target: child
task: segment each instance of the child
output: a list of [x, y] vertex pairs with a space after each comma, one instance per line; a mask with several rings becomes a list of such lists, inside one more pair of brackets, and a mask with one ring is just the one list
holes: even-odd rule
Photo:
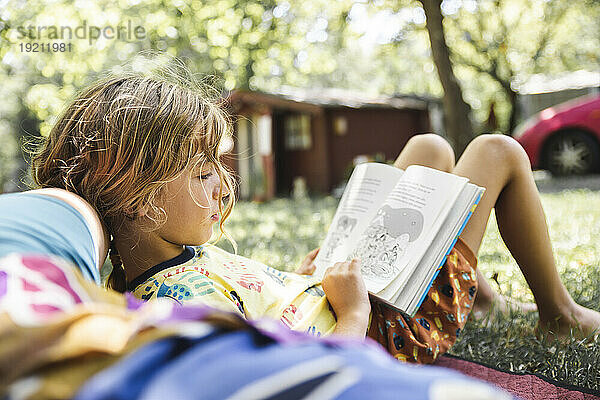
[[171, 307], [160, 300], [142, 303], [130, 297], [104, 290], [93, 282], [106, 255], [108, 242], [101, 221], [91, 207], [75, 194], [58, 189], [43, 189], [0, 195], [0, 352], [0, 395], [4, 398], [35, 399], [141, 399], [169, 397], [180, 398], [304, 398], [317, 393], [327, 393], [327, 398], [348, 399], [407, 397], [414, 399], [430, 399], [432, 393], [443, 393], [446, 399], [465, 398], [453, 388], [468, 386], [472, 392], [489, 399], [507, 399], [509, 395], [481, 382], [441, 368], [412, 368], [398, 363], [370, 343], [340, 338], [322, 340], [277, 326], [265, 330], [237, 316], [202, 306]]
[[[577, 305], [566, 291], [557, 274], [544, 216], [526, 155], [513, 139], [497, 135], [480, 137], [473, 141], [455, 167], [447, 144], [435, 135], [418, 136], [410, 141], [395, 163], [402, 168], [414, 163], [427, 165], [468, 177], [473, 183], [486, 187], [486, 193], [415, 317], [411, 320], [375, 302], [372, 311], [357, 261], [334, 264], [321, 282], [310, 276], [282, 272], [205, 244], [211, 238], [213, 225], [219, 220], [220, 232], [234, 205], [232, 180], [221, 163], [219, 149], [224, 136], [229, 134], [230, 125], [220, 106], [186, 86], [159, 78], [129, 74], [96, 83], [82, 93], [59, 120], [33, 161], [34, 179], [42, 187], [60, 187], [80, 195], [96, 209], [112, 235], [111, 259], [115, 268], [109, 279], [109, 286], [119, 291], [130, 290], [139, 298], [169, 297], [178, 302], [198, 302], [238, 312], [250, 319], [263, 316], [274, 317], [293, 329], [320, 334], [334, 333], [362, 337], [366, 330], [400, 360], [431, 362], [452, 345], [471, 312], [478, 281], [482, 289], [479, 309], [485, 309], [495, 296], [485, 281], [476, 275], [476, 253], [479, 248], [491, 209], [495, 207], [502, 236], [525, 274], [538, 304], [541, 326], [562, 334], [577, 326], [587, 335], [600, 326], [600, 314]], [[313, 250], [299, 272], [311, 272], [310, 265], [316, 254]]]

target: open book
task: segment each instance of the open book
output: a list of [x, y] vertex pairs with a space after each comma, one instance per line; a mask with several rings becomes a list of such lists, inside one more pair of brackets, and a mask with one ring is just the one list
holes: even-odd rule
[[395, 167], [378, 163], [363, 163], [354, 169], [315, 262], [316, 268], [315, 275], [322, 276], [327, 268], [338, 262], [357, 258], [361, 259], [361, 271], [369, 292], [409, 315], [414, 316], [453, 246], [484, 192], [484, 188], [468, 183], [468, 179], [422, 166], [413, 165], [403, 171]]

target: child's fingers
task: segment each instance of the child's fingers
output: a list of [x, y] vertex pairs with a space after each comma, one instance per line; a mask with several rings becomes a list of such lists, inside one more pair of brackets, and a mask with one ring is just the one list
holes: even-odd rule
[[357, 271], [360, 272], [360, 259], [355, 258], [353, 259], [352, 259], [348, 266], [349, 269], [353, 271]]
[[351, 261], [337, 262], [332, 266], [327, 269], [326, 273], [335, 273], [341, 275], [348, 276], [352, 274], [360, 275], [360, 259], [354, 259]]
[[300, 267], [299, 268], [299, 269], [303, 269], [307, 267], [311, 264], [311, 260], [307, 258], [305, 258], [302, 262]]
[[303, 260], [301, 265], [295, 272], [299, 274], [311, 274], [315, 271], [316, 267], [313, 263], [313, 262], [317, 255], [319, 251], [319, 248], [317, 248], [308, 253], [308, 254]]
[[333, 274], [342, 272], [344, 267], [345, 267], [345, 263], [343, 262], [337, 262], [332, 266], [328, 267], [325, 272], [325, 275]]
[[313, 261], [305, 259], [301, 265], [295, 272], [298, 274], [313, 274], [316, 268], [316, 265], [311, 262]]
[[311, 263], [316, 257], [320, 249], [321, 248], [318, 248], [314, 249], [310, 252], [308, 254], [305, 258], [306, 259], [304, 260], [309, 259]]
[[311, 262], [305, 258], [300, 265], [296, 271], [296, 272], [301, 273], [302, 273], [307, 270], [310, 266]]
[[309, 264], [311, 265], [303, 265], [295, 272], [299, 274], [310, 275], [314, 273], [316, 269], [316, 266], [313, 264]]
[[312, 261], [308, 256], [304, 258], [298, 270], [305, 269], [312, 263]]
[[301, 265], [300, 267], [296, 269], [295, 273], [300, 274], [302, 275], [307, 273], [307, 266]]

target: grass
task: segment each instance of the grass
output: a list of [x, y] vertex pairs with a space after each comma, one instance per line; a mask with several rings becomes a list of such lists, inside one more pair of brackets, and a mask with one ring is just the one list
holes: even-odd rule
[[[527, 315], [514, 313], [481, 321], [469, 321], [450, 353], [507, 370], [539, 374], [566, 383], [600, 390], [600, 343], [580, 341], [573, 338], [563, 343], [535, 338], [534, 331], [537, 321], [537, 313]], [[237, 241], [239, 254], [283, 270], [294, 270], [309, 251], [320, 245], [337, 206], [337, 200], [331, 197], [300, 200], [278, 199], [263, 204], [240, 202], [227, 224], [227, 229]], [[541, 195], [560, 275], [575, 300], [585, 306], [600, 311], [600, 192], [581, 190]], [[491, 218], [479, 254], [479, 267], [488, 278], [497, 274], [497, 283], [492, 282], [498, 291], [520, 301], [534, 301], [521, 273], [501, 239], [494, 218]], [[221, 242], [220, 246], [231, 251], [229, 244]]]

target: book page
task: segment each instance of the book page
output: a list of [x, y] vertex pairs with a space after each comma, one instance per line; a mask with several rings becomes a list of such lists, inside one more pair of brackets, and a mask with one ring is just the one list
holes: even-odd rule
[[362, 274], [368, 289], [386, 299], [387, 291], [382, 291], [393, 281], [389, 296], [395, 294], [398, 288], [404, 282], [396, 282], [397, 277], [402, 277], [405, 270], [410, 272], [418, 262], [433, 239], [451, 206], [466, 183], [467, 179], [432, 169], [415, 165], [409, 167], [390, 193], [384, 203], [378, 210], [358, 241], [357, 246], [351, 253], [350, 257], [360, 258]]
[[363, 232], [379, 208], [404, 172], [396, 167], [378, 163], [365, 163], [356, 166], [348, 183], [318, 255], [314, 262], [317, 267], [315, 275], [322, 276], [327, 268], [338, 262], [346, 260], [351, 250], [355, 247]]
[[395, 303], [409, 315], [414, 315], [424, 298], [440, 268], [462, 232], [476, 207], [485, 189], [472, 184], [468, 183], [456, 201], [437, 234], [433, 242], [420, 261], [410, 279], [398, 292], [391, 301]]

